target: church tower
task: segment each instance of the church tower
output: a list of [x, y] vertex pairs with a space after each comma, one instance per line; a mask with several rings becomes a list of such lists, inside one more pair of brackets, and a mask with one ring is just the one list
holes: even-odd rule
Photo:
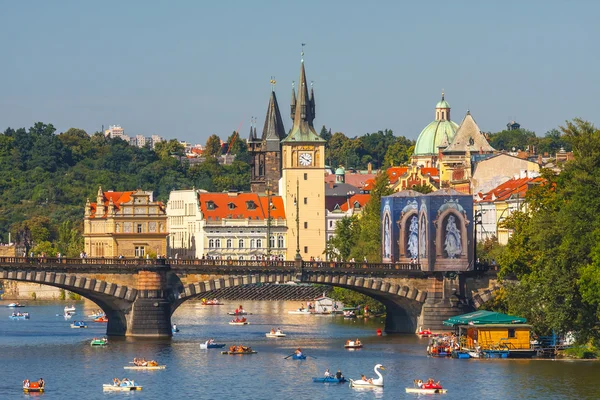
[[290, 133], [282, 142], [282, 178], [280, 184], [280, 193], [284, 197], [288, 230], [287, 259], [308, 259], [312, 257], [322, 257], [326, 246], [325, 197], [325, 141], [316, 132], [313, 125], [315, 114], [315, 101], [314, 92], [311, 84], [310, 95], [307, 85], [304, 62], [302, 53], [300, 76], [297, 91], [292, 90], [291, 111], [293, 126]]
[[257, 138], [255, 127], [251, 129], [248, 145], [249, 151], [252, 157], [251, 162], [251, 191], [257, 193], [265, 193], [267, 189], [271, 190], [271, 194], [278, 194], [278, 183], [281, 176], [282, 161], [281, 156], [281, 141], [285, 136], [285, 131], [274, 89], [275, 85], [275, 80], [271, 79], [271, 93], [261, 138]]

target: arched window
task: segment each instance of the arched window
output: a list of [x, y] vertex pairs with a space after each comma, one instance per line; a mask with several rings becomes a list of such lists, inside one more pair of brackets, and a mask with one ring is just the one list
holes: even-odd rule
[[226, 244], [227, 248], [231, 248], [233, 247], [233, 243], [232, 239], [227, 239], [227, 240]]
[[244, 239], [239, 239], [238, 244], [238, 248], [244, 248]]
[[215, 239], [215, 247], [217, 248], [221, 248], [221, 243], [220, 239]]
[[255, 239], [251, 239], [250, 242], [250, 248], [254, 248], [256, 247], [256, 243]]
[[262, 246], [262, 241], [261, 239], [257, 239], [256, 242], [256, 244], [257, 248], [261, 248]]
[[284, 240], [283, 235], [279, 235], [278, 238], [278, 246], [279, 248], [283, 248], [284, 246]]
[[209, 242], [209, 248], [214, 248], [214, 239], [210, 239]]
[[244, 257], [243, 256], [239, 256], [239, 260], [242, 261], [244, 260]]
[[273, 236], [270, 236], [269, 241], [269, 246], [272, 248], [276, 247], [275, 246], [275, 236], [271, 235]]

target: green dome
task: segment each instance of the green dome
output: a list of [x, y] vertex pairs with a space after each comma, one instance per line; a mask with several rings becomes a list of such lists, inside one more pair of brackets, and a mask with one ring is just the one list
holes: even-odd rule
[[448, 102], [443, 99], [436, 104], [436, 108], [450, 108], [450, 106]]
[[[438, 154], [438, 146], [447, 146], [453, 141], [458, 125], [452, 121], [444, 120], [433, 121], [424, 128], [420, 134], [416, 142], [414, 153], [415, 156], [420, 155]], [[448, 104], [443, 100], [438, 103], [438, 106], [443, 103]]]
[[343, 167], [340, 167], [336, 169], [335, 172], [336, 175], [345, 175], [345, 171]]

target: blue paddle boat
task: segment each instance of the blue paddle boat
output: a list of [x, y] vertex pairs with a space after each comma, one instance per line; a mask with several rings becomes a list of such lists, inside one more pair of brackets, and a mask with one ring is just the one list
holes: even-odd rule
[[30, 318], [29, 313], [14, 313], [8, 317], [11, 319], [14, 320], [25, 320]]
[[328, 377], [314, 377], [312, 378], [313, 382], [318, 383], [344, 383], [348, 381], [343, 377], [339, 379], [334, 376], [330, 376]]

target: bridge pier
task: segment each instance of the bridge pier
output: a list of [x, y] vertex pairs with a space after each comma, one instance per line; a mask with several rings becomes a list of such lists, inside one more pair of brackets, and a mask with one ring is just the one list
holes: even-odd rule
[[423, 305], [418, 325], [424, 329], [428, 329], [434, 332], [448, 331], [448, 327], [444, 326], [442, 322], [451, 317], [471, 311], [459, 303], [457, 296], [464, 295], [461, 292], [462, 285], [460, 283], [461, 276], [451, 279], [447, 277], [442, 272], [438, 272], [428, 277], [428, 297]]
[[137, 295], [128, 313], [125, 314], [126, 318], [126, 336], [139, 337], [168, 338], [172, 336], [171, 319], [171, 302], [167, 299], [165, 290], [167, 281], [165, 272], [143, 271], [139, 271], [137, 277]]

